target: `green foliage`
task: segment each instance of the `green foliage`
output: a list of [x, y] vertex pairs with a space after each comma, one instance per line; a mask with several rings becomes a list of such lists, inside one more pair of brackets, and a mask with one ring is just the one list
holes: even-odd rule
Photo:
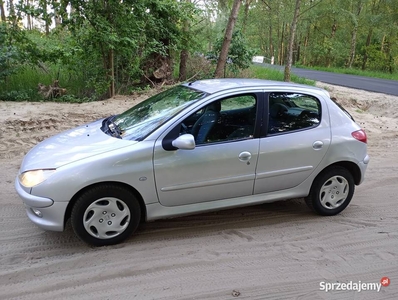
[[14, 73], [18, 72], [19, 68], [21, 65], [21, 53], [15, 45], [15, 41], [13, 37], [14, 36], [12, 30], [8, 24], [0, 21], [0, 83], [6, 82], [7, 77]]
[[0, 82], [5, 81], [5, 78], [12, 73], [12, 68], [9, 66], [12, 64], [11, 60], [14, 59], [17, 54], [13, 46], [7, 45], [7, 37], [8, 39], [6, 28], [6, 24], [4, 23], [0, 23]]
[[385, 72], [389, 72], [390, 70], [390, 56], [385, 51], [381, 51], [380, 47], [379, 47], [375, 45], [371, 45], [363, 47], [363, 52], [365, 52], [368, 57], [366, 67], [371, 70]]
[[[294, 52], [293, 63], [307, 66], [344, 67], [351, 54], [351, 47], [354, 43], [355, 57], [353, 68], [363, 68], [376, 71], [394, 72], [398, 65], [398, 28], [397, 1], [387, 1], [371, 0], [367, 1], [357, 0], [348, 1], [344, 0], [323, 0], [321, 1], [302, 1], [302, 9], [298, 23], [296, 39], [294, 45]], [[289, 34], [293, 3], [289, 0], [280, 0], [278, 1], [260, 1], [249, 5], [245, 35], [251, 45], [259, 49], [258, 55], [263, 55], [269, 58], [275, 55], [275, 62], [283, 64], [286, 53], [287, 38]], [[247, 18], [242, 11], [241, 18]], [[374, 52], [374, 48], [379, 50]]]
[[[256, 51], [248, 46], [248, 42], [247, 41], [240, 30], [236, 30], [233, 34], [231, 43], [228, 54], [227, 63], [228, 67], [232, 72], [234, 74], [238, 74], [239, 70], [248, 68], [251, 64], [252, 58]], [[213, 52], [208, 53], [208, 57], [212, 58], [213, 62], [217, 60], [220, 54], [223, 42], [223, 37], [219, 37], [215, 43]]]
[[[85, 65], [87, 82], [94, 88], [97, 97], [104, 93], [112, 80], [115, 80], [117, 89], [123, 92], [127, 91], [129, 86], [146, 78], [151, 78], [153, 72], [163, 64], [163, 58], [167, 58], [182, 45], [183, 36], [180, 27], [180, 22], [189, 16], [189, 11], [193, 6], [171, 0], [162, 1], [156, 0], [132, 1], [107, 1], [99, 3], [76, 0], [71, 4], [78, 8], [72, 15], [68, 26], [74, 34], [77, 44], [81, 46], [81, 58]], [[112, 63], [114, 64], [115, 77], [111, 78]], [[114, 58], [112, 62], [111, 52]]]
[[[153, 0], [115, 0], [93, 1], [77, 0], [65, 1], [32, 0], [15, 3], [15, 14], [8, 10], [7, 21], [0, 24], [0, 99], [17, 100], [42, 100], [37, 91], [38, 82], [48, 85], [57, 80], [62, 88], [66, 88], [68, 94], [53, 100], [61, 101], [94, 100], [106, 97], [113, 82], [117, 93], [131, 93], [141, 88], [163, 80], [155, 77], [154, 72], [166, 66], [168, 74], [179, 75], [172, 70], [179, 64], [180, 51], [184, 49], [190, 52], [187, 68], [187, 77], [192, 79], [211, 78], [214, 73], [214, 67], [202, 54], [211, 52], [214, 58], [218, 58], [223, 38], [216, 38], [225, 28], [231, 8], [232, 1]], [[326, 68], [338, 72], [348, 72], [356, 74], [356, 69], [365, 69], [370, 72], [362, 75], [388, 78], [397, 80], [398, 58], [398, 11], [396, 1], [362, 0], [302, 0], [302, 8], [294, 44], [293, 64]], [[229, 53], [226, 75], [282, 80], [283, 74], [278, 71], [250, 66], [253, 53], [265, 56], [268, 61], [274, 55], [276, 64], [284, 62], [294, 6], [294, 0], [244, 1], [237, 22], [238, 31], [234, 33]], [[342, 69], [351, 56], [351, 46], [354, 41], [355, 54], [351, 69]], [[33, 26], [43, 26], [27, 30], [23, 28], [28, 14], [34, 21]], [[50, 26], [57, 15], [63, 24], [54, 28]], [[305, 83], [310, 83], [294, 76], [293, 81]], [[73, 10], [66, 8], [69, 2]]]
[[[22, 65], [36, 70], [39, 74], [43, 71], [48, 74], [47, 68], [51, 67], [52, 77], [50, 81], [57, 79], [64, 74], [68, 74], [68, 79], [60, 81], [61, 86], [67, 88], [69, 93], [76, 97], [99, 99], [104, 98], [113, 80], [117, 91], [122, 93], [130, 91], [132, 86], [152, 77], [153, 72], [163, 65], [165, 61], [170, 60], [173, 54], [178, 52], [181, 47], [190, 47], [190, 35], [181, 33], [181, 23], [190, 18], [199, 11], [189, 2], [169, 0], [118, 1], [114, 0], [106, 0], [101, 2], [78, 0], [73, 0], [69, 2], [74, 8], [69, 16], [66, 12], [65, 3], [61, 2], [52, 4], [58, 15], [62, 16], [63, 27], [57, 27], [46, 34], [37, 30], [20, 30], [16, 27], [16, 33], [12, 34], [13, 44], [17, 45], [14, 52], [9, 46], [0, 46], [0, 63], [1, 69], [0, 80], [9, 75], [11, 70], [17, 70], [16, 66], [11, 59], [11, 54], [15, 54], [15, 61], [23, 61]], [[55, 11], [47, 9], [45, 0], [39, 0], [38, 6], [22, 3], [17, 6], [19, 11], [48, 23], [55, 15]], [[11, 86], [3, 86], [0, 90], [2, 94], [10, 91]], [[20, 20], [17, 13], [14, 20]], [[37, 84], [34, 79], [31, 85]], [[53, 69], [59, 70], [54, 74]], [[169, 63], [171, 70], [173, 66]]]
[[[32, 94], [34, 94], [32, 90], [28, 90], [20, 91], [22, 90], [15, 91], [17, 90], [11, 90], [13, 91], [5, 92], [0, 94], [0, 98], [5, 101], [32, 101]], [[34, 99], [33, 97], [34, 101], [38, 99]]]

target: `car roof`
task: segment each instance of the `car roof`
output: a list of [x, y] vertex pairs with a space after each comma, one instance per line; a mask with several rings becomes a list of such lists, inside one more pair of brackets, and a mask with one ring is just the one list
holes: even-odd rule
[[277, 88], [290, 87], [290, 88], [294, 87], [303, 89], [304, 88], [323, 93], [324, 94], [328, 94], [325, 90], [316, 87], [288, 82], [277, 81], [257, 79], [235, 78], [223, 78], [221, 79], [211, 79], [201, 80], [185, 83], [183, 85], [191, 88], [211, 94], [222, 91], [238, 88], [259, 87], [268, 88], [272, 87]]

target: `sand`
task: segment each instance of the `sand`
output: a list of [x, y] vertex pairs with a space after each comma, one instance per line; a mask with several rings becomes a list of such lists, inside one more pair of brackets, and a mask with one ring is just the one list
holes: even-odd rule
[[[155, 222], [142, 225], [136, 234], [120, 245], [97, 248], [89, 247], [76, 238], [69, 223], [64, 233], [44, 232], [28, 220], [21, 201], [14, 190], [13, 183], [23, 156], [30, 148], [43, 139], [63, 130], [112, 114], [120, 113], [144, 98], [142, 96], [120, 97], [100, 102], [80, 104], [0, 102], [0, 295], [0, 299], [219, 299], [398, 299], [398, 115], [398, 97], [317, 83], [321, 87], [325, 88], [349, 111], [368, 134], [368, 143], [371, 160], [364, 183], [358, 187], [350, 205], [342, 214], [332, 217], [320, 217], [309, 211], [302, 199], [293, 200]], [[391, 284], [377, 291], [325, 291], [320, 289], [323, 283], [379, 283], [384, 276], [390, 277]]]

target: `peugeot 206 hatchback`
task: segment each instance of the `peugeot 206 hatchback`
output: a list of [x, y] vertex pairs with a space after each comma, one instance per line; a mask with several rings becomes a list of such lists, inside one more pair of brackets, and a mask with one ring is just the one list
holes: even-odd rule
[[63, 231], [68, 218], [75, 233], [85, 242], [98, 246], [118, 243], [129, 237], [137, 228], [140, 222], [287, 199], [303, 197], [310, 208], [320, 215], [335, 215], [344, 210], [352, 199], [355, 187], [362, 183], [369, 158], [367, 151], [367, 136], [344, 109], [331, 100], [327, 91], [318, 88], [288, 83], [247, 79], [215, 79], [186, 83], [162, 92], [122, 113], [56, 135], [38, 144], [25, 156], [15, 182], [15, 188], [25, 204], [28, 218], [44, 230]]

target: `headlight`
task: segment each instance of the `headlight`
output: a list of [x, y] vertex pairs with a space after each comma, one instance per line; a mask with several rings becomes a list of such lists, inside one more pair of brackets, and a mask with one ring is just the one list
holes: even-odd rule
[[22, 185], [29, 188], [37, 185], [41, 183], [46, 180], [49, 176], [55, 172], [55, 169], [45, 169], [43, 170], [37, 170], [27, 171], [19, 175], [19, 180]]

